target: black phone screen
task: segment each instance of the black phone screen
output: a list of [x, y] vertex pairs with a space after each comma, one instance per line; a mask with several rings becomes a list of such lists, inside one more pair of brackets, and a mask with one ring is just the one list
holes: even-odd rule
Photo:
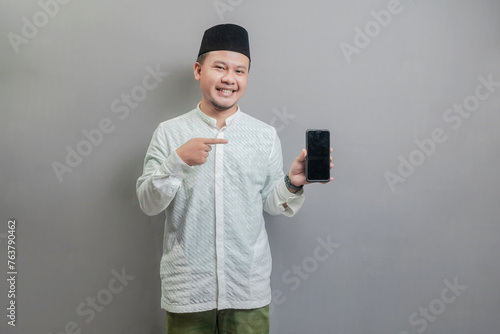
[[330, 134], [328, 130], [306, 130], [306, 147], [307, 151], [306, 162], [306, 178], [308, 182], [329, 181], [330, 177]]

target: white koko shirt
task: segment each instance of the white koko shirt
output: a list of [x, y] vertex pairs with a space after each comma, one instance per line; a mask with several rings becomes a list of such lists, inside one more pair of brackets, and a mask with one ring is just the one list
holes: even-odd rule
[[[283, 214], [291, 217], [300, 209], [304, 200], [303, 190], [294, 195], [288, 191], [283, 180], [281, 144], [274, 128], [238, 110], [226, 120], [226, 125], [220, 130], [216, 125], [216, 120], [203, 113], [198, 105], [196, 109], [160, 124], [154, 133], [145, 158], [143, 174], [137, 181], [137, 194], [141, 208], [147, 215], [155, 215], [165, 210], [166, 216], [162, 258], [160, 268], [162, 286], [161, 307], [175, 313], [198, 312], [214, 309], [248, 309], [262, 307], [271, 303], [270, 277], [272, 264], [269, 244], [264, 222], [263, 210], [272, 215]], [[180, 159], [175, 150], [192, 138], [227, 138], [229, 143], [213, 145], [206, 164], [190, 167]], [[287, 209], [282, 206], [286, 201]]]

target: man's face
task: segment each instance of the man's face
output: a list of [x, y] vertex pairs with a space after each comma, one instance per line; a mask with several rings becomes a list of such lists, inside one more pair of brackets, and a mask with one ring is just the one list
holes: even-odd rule
[[249, 58], [240, 53], [229, 51], [213, 51], [208, 53], [202, 65], [195, 62], [194, 69], [195, 79], [200, 81], [200, 85], [202, 93], [202, 108], [212, 108], [216, 111], [223, 111], [236, 110], [238, 101], [245, 93], [247, 84], [249, 65]]

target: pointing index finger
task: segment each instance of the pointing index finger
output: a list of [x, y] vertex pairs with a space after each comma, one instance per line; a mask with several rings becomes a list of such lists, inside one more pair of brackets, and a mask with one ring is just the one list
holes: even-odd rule
[[219, 138], [205, 138], [203, 142], [204, 142], [204, 144], [212, 145], [213, 144], [224, 144], [228, 143], [228, 141], [227, 139]]

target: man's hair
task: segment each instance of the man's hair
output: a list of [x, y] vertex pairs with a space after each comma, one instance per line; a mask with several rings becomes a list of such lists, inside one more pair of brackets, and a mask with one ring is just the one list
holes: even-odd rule
[[206, 53], [202, 53], [204, 54], [199, 55], [196, 61], [197, 62], [201, 65], [203, 65], [205, 59], [208, 54], [208, 52]]
[[[207, 53], [204, 53], [198, 56], [197, 60], [195, 61], [201, 65], [203, 65], [204, 62], [206, 57], [209, 53], [210, 52], [205, 52]], [[250, 70], [250, 66], [251, 62], [249, 62], [249, 66], [248, 71]]]

